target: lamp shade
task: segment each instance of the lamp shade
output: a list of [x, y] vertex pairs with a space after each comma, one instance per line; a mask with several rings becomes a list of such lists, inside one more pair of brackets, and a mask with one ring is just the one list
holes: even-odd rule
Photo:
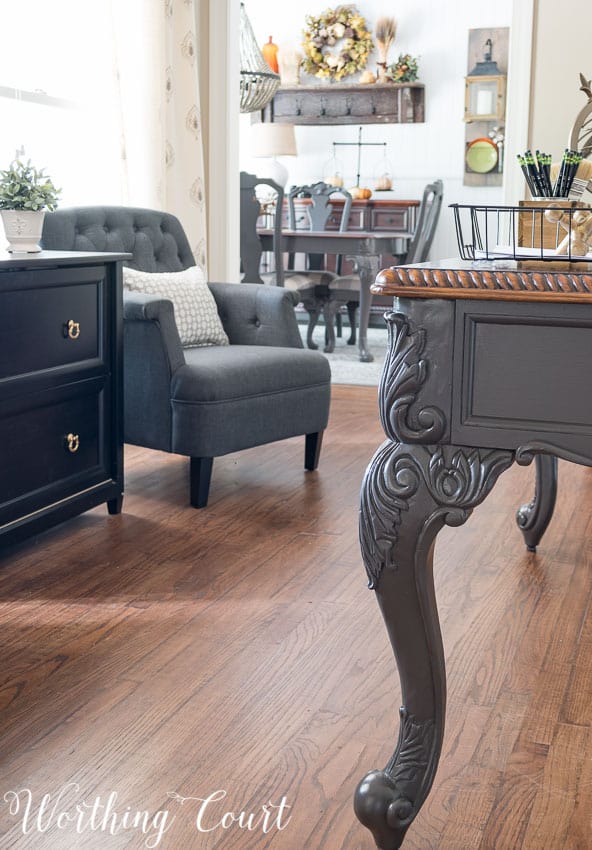
[[263, 122], [251, 125], [251, 152], [254, 157], [296, 156], [297, 154], [294, 125], [286, 123]]

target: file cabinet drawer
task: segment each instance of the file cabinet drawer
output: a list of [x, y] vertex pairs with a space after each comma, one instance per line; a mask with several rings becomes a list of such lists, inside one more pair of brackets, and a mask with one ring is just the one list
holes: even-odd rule
[[13, 289], [3, 293], [0, 315], [0, 349], [10, 354], [0, 360], [0, 379], [5, 379], [78, 363], [104, 359], [105, 342], [102, 336], [103, 330], [101, 318], [104, 283], [101, 270], [93, 270], [92, 279], [68, 285], [47, 285], [35, 288]]
[[108, 419], [104, 416], [105, 382], [93, 380], [86, 386], [74, 385], [70, 388], [63, 388], [57, 393], [44, 393], [18, 399], [18, 403], [0, 422], [0, 479], [2, 483], [2, 504], [0, 508], [0, 520], [6, 522], [16, 512], [20, 512], [19, 501], [28, 496], [30, 511], [47, 501], [49, 489], [59, 490], [61, 496], [110, 477], [110, 457], [108, 449], [110, 438]]

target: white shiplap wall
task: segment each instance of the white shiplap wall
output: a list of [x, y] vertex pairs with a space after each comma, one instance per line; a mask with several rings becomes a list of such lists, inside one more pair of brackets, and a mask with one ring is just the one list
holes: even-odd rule
[[[394, 198], [420, 198], [425, 183], [440, 177], [445, 185], [444, 207], [431, 254], [433, 258], [455, 256], [457, 252], [452, 217], [446, 205], [452, 202], [502, 203], [503, 188], [470, 188], [462, 185], [465, 129], [463, 120], [464, 98], [464, 77], [467, 72], [468, 29], [473, 28], [511, 26], [513, 0], [498, 0], [494, 3], [471, 0], [399, 0], [391, 7], [382, 0], [359, 0], [358, 7], [371, 29], [379, 17], [390, 14], [398, 20], [397, 36], [389, 57], [392, 62], [400, 52], [420, 56], [420, 80], [426, 84], [426, 123], [409, 125], [364, 125], [363, 137], [365, 141], [386, 141], [394, 179]], [[320, 14], [329, 4], [323, 0], [307, 0], [307, 4], [271, 2], [267, 0], [246, 0], [246, 9], [260, 44], [264, 44], [270, 34], [278, 45], [299, 46], [306, 13]], [[332, 141], [356, 141], [358, 125], [326, 127], [295, 127], [299, 157], [283, 159], [290, 172], [289, 183], [301, 183], [322, 178], [323, 164], [332, 157]], [[241, 116], [241, 169], [256, 170], [257, 161], [249, 158], [249, 116]], [[379, 149], [368, 148], [363, 155], [362, 178], [370, 187]], [[346, 178], [355, 182], [355, 149], [340, 148], [339, 157], [345, 165]], [[375, 69], [375, 57], [371, 57], [369, 68]]]

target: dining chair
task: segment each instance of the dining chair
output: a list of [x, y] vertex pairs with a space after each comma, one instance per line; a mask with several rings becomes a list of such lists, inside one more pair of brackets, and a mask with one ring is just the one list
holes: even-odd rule
[[[399, 257], [397, 265], [417, 264], [427, 260], [435, 233], [441, 210], [443, 198], [443, 181], [439, 179], [426, 185], [420, 206], [417, 224], [407, 250], [404, 254]], [[356, 311], [359, 304], [360, 280], [359, 274], [354, 274], [337, 277], [329, 285], [329, 304], [326, 310], [328, 321], [332, 320], [341, 306], [346, 305], [351, 329], [351, 333], [347, 342], [352, 345], [356, 343]]]
[[[271, 179], [257, 176], [243, 171], [240, 175], [240, 253], [242, 282], [257, 283], [272, 283], [279, 286], [284, 286], [284, 271], [281, 244], [281, 235], [284, 193], [283, 188]], [[273, 272], [261, 274], [261, 264], [262, 250], [261, 241], [257, 231], [258, 222], [262, 214], [262, 202], [257, 193], [257, 187], [266, 186], [272, 190], [269, 203], [264, 205], [263, 214], [267, 214], [265, 208], [270, 209], [273, 231], [273, 254], [274, 268]]]
[[[338, 194], [345, 198], [338, 232], [347, 231], [352, 202], [352, 195], [345, 190], [320, 181], [314, 184], [292, 187], [288, 194], [289, 229], [294, 230], [306, 227], [313, 232], [325, 230], [334, 208], [331, 202], [332, 196]], [[297, 294], [309, 317], [307, 329], [307, 346], [311, 349], [318, 348], [312, 337], [321, 312], [326, 313], [325, 322], [327, 328], [329, 304], [329, 286], [339, 275], [324, 268], [314, 268], [316, 255], [308, 255], [306, 268], [299, 270], [293, 269], [293, 260], [284, 274], [284, 286]], [[329, 352], [334, 349], [327, 337], [324, 351]], [[305, 205], [296, 206], [299, 199], [308, 199], [309, 203]]]

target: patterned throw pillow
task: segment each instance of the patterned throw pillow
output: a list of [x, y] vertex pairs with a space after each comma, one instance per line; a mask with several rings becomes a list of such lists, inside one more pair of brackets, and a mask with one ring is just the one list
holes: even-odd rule
[[176, 324], [183, 347], [193, 347], [213, 345], [228, 345], [229, 341], [218, 314], [215, 300], [207, 285], [201, 268], [194, 266], [180, 272], [149, 273], [132, 269], [127, 267], [123, 267], [123, 285], [126, 290], [161, 296], [169, 300], [173, 303]]

